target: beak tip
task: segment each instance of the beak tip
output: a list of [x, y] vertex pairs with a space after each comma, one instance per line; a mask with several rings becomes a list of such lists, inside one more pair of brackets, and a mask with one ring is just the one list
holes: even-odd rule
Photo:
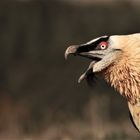
[[73, 54], [76, 53], [76, 45], [71, 45], [73, 46], [70, 46], [66, 49], [65, 54], [64, 56], [67, 61], [67, 59], [69, 54]]
[[78, 78], [78, 84], [82, 83], [81, 82], [80, 78], [79, 80]]
[[86, 76], [85, 73], [81, 75], [78, 80], [78, 83], [82, 83], [80, 82], [84, 80]]
[[66, 52], [64, 56], [65, 60], [67, 60], [68, 56], [68, 54]]
[[69, 46], [66, 50], [64, 55], [65, 59], [66, 60], [67, 60], [69, 53], [70, 55]]

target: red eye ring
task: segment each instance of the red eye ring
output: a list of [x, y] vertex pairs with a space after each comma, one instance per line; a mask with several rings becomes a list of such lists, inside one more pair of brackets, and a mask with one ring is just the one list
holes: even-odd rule
[[108, 43], [104, 41], [99, 44], [101, 50], [102, 48], [102, 50], [106, 49], [108, 44], [106, 44]]

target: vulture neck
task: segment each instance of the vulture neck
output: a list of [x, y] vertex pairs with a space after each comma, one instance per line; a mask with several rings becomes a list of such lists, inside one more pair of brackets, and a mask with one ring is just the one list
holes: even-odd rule
[[[129, 63], [127, 63], [131, 61], [127, 59], [126, 60], [122, 59], [124, 60], [117, 62], [112, 65], [106, 70], [104, 75], [107, 82], [112, 86], [123, 96], [132, 104], [136, 104], [138, 100], [139, 101], [140, 101], [139, 97], [140, 93], [140, 71], [136, 66], [136, 65]], [[127, 56], [126, 58], [128, 58]]]

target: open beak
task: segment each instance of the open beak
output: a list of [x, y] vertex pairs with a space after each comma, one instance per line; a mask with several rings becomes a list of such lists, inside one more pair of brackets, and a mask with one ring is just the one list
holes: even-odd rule
[[65, 52], [65, 59], [67, 59], [70, 54], [76, 55], [90, 59], [96, 61], [98, 61], [102, 59], [102, 54], [98, 54], [98, 52], [96, 51], [92, 51], [92, 53], [87, 49], [87, 45], [85, 44], [81, 45], [73, 45], [68, 47]]
[[92, 60], [92, 61], [89, 66], [87, 70], [81, 75], [78, 81], [79, 84], [83, 79], [87, 79], [88, 81], [88, 78], [91, 78], [88, 76], [92, 74], [94, 77], [92, 70], [93, 67], [95, 63], [101, 60], [100, 54], [99, 57], [96, 52], [97, 51], [92, 51], [92, 54], [87, 48], [87, 44], [82, 44], [84, 45], [73, 45], [68, 47], [65, 52], [65, 59], [67, 59], [70, 54], [81, 56]]

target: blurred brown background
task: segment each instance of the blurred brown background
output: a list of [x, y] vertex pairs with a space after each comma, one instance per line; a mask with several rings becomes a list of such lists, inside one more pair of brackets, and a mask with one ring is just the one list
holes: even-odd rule
[[140, 2], [137, 0], [94, 0], [96, 1], [88, 0], [52, 0], [36, 1], [30, 0], [8, 1], [0, 1], [0, 139], [3, 140], [132, 140], [136, 140], [140, 139], [139, 134], [132, 125], [130, 121], [126, 101], [117, 93], [101, 80], [97, 80], [93, 88], [88, 87], [85, 81], [80, 84], [76, 83], [79, 77], [89, 64], [89, 61], [78, 57], [70, 57], [68, 61], [64, 61], [64, 53], [66, 48], [70, 45], [84, 43], [94, 38], [102, 35], [125, 34], [140, 32], [139, 26], [140, 24]]

